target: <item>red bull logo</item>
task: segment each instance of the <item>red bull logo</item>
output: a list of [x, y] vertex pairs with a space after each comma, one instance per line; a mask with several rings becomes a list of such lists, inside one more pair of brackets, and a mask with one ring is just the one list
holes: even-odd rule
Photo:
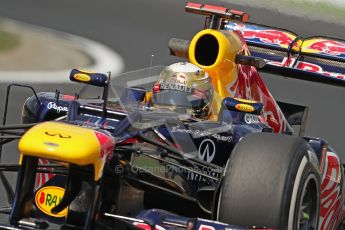
[[48, 187], [44, 187], [37, 191], [36, 195], [35, 196], [35, 201], [36, 205], [39, 209], [39, 210], [48, 215], [55, 217], [63, 217], [67, 215], [67, 208], [57, 214], [55, 214], [51, 213], [51, 209], [58, 205], [61, 201], [64, 194], [64, 189], [60, 187], [54, 186], [46, 186]]
[[[320, 66], [312, 63], [302, 61], [298, 61], [296, 65], [295, 64], [295, 68], [310, 72], [317, 73], [324, 75], [326, 77], [336, 78], [341, 80], [345, 80], [345, 75], [340, 73], [330, 72], [323, 70], [324, 69]], [[293, 58], [290, 60], [287, 59], [289, 58], [284, 58], [282, 62], [267, 62], [271, 65], [282, 66], [288, 66], [290, 65], [286, 63], [293, 63], [297, 60]]]
[[285, 48], [291, 44], [292, 42], [296, 37], [297, 36], [293, 34], [286, 31], [270, 29], [267, 28], [254, 25], [250, 25], [239, 23], [230, 23], [225, 27], [228, 29], [241, 31], [245, 39], [253, 40], [257, 39], [261, 42], [263, 43], [272, 44], [284, 47]]
[[274, 30], [257, 30], [259, 31], [251, 30], [244, 30], [242, 32], [246, 40], [247, 39], [259, 39], [261, 42], [271, 44], [276, 44], [282, 46], [289, 46], [292, 42], [294, 40], [294, 36], [290, 35], [287, 33], [282, 31]]
[[341, 55], [345, 55], [345, 44], [341, 42], [333, 40], [316, 40], [316, 42], [314, 42], [310, 45], [305, 48], [307, 52], [320, 52], [325, 53], [331, 55], [337, 55], [335, 56]]

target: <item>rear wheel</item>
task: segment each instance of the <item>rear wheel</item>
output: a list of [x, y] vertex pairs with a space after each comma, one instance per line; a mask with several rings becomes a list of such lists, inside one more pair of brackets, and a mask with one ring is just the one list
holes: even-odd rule
[[279, 229], [318, 229], [320, 198], [320, 177], [318, 169], [318, 162], [315, 154], [308, 144], [302, 139], [295, 137], [284, 135], [280, 135], [269, 133], [260, 133], [246, 136], [237, 146], [231, 155], [224, 175], [223, 182], [219, 192], [215, 213], [217, 219], [222, 222], [247, 226], [252, 226], [267, 227]]

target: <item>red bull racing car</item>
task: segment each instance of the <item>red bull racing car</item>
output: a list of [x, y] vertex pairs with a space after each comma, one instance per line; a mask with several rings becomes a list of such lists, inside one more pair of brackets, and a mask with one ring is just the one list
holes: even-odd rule
[[[325, 37], [303, 38], [289, 31], [248, 22], [249, 16], [244, 12], [206, 4], [188, 3], [185, 11], [206, 16], [205, 28], [197, 33], [190, 41], [174, 38], [169, 41], [170, 54], [186, 59], [210, 75], [214, 92], [212, 103], [212, 113], [209, 119], [199, 119], [182, 112], [151, 108], [150, 98], [165, 87], [156, 82], [163, 68], [159, 66], [124, 74], [111, 79], [109, 75], [73, 69], [69, 79], [89, 85], [83, 90], [89, 97], [65, 95], [58, 91], [37, 93], [29, 86], [11, 84], [8, 89], [0, 138], [0, 145], [19, 139], [18, 147], [20, 155], [18, 164], [0, 164], [0, 177], [7, 194], [0, 195], [7, 198], [11, 206], [1, 208], [0, 212], [9, 216], [0, 225], [0, 229], [184, 229], [192, 230], [235, 229], [334, 229], [341, 227], [345, 214], [344, 197], [344, 169], [339, 157], [327, 141], [321, 138], [304, 136], [308, 111], [308, 107], [275, 101], [261, 77], [259, 71], [272, 73], [282, 76], [340, 86], [345, 86], [345, 40]], [[22, 125], [6, 125], [7, 108], [11, 87], [25, 87], [33, 90], [33, 96], [27, 99], [22, 110]], [[16, 189], [12, 189], [2, 171], [18, 171]], [[102, 97], [90, 98], [89, 90], [94, 86], [103, 88]], [[118, 87], [115, 83], [124, 78], [128, 84]], [[194, 96], [200, 95], [199, 90]]]

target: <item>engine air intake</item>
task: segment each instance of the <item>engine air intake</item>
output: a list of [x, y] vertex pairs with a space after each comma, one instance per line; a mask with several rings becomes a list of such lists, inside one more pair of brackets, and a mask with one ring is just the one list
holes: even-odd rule
[[195, 48], [195, 60], [196, 60], [198, 64], [205, 66], [209, 66], [213, 65], [216, 61], [218, 56], [219, 50], [219, 46], [218, 41], [213, 35], [209, 34], [204, 34], [206, 35], [201, 36], [197, 42]]

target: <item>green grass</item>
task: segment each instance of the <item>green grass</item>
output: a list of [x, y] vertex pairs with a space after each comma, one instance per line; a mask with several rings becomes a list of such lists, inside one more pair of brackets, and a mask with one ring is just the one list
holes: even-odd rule
[[0, 26], [0, 52], [5, 51], [12, 49], [18, 45], [19, 45], [19, 36], [13, 33], [8, 32]]
[[[325, 20], [327, 21], [331, 18], [335, 19], [339, 23], [343, 23], [341, 19], [345, 19], [345, 4], [338, 5], [335, 3], [332, 4], [332, 1], [326, 0], [319, 0], [321, 1], [311, 0], [260, 0], [255, 1], [251, 0], [240, 0], [236, 2], [236, 3], [242, 5], [249, 5], [266, 8], [279, 11], [288, 14], [303, 16], [307, 16], [314, 19], [320, 19], [321, 21]], [[235, 3], [235, 2], [231, 0], [219, 0], [223, 2]]]
[[[314, 14], [321, 13], [321, 15], [319, 15], [319, 19], [322, 20], [323, 14], [329, 14], [333, 16], [336, 16], [344, 18], [345, 16], [345, 7], [334, 5], [328, 2], [316, 2], [312, 0], [286, 0], [279, 3], [282, 3], [288, 8], [292, 6], [296, 9], [301, 9], [305, 10], [306, 13]], [[313, 15], [316, 16], [317, 18], [317, 15]]]

